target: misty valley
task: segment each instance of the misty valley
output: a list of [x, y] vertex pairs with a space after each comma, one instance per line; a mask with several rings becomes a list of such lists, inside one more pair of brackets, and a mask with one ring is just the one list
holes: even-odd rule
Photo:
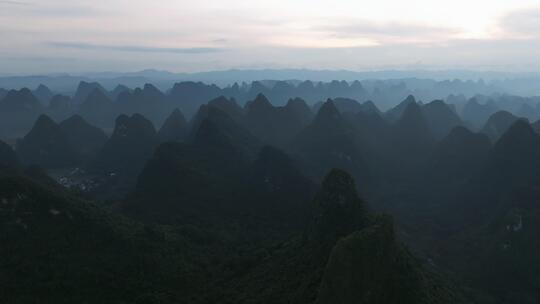
[[54, 79], [39, 79], [54, 85], [28, 86], [23, 78], [10, 80], [13, 85], [0, 90], [0, 303], [228, 303], [403, 304], [442, 303], [517, 304], [540, 303], [540, 150], [540, 97], [499, 90], [503, 85], [524, 88], [529, 83], [421, 79], [336, 81], [262, 80], [220, 86], [207, 82], [183, 81], [167, 87], [149, 83], [132, 87], [110, 79], [107, 85], [86, 79], [74, 86], [54, 84]]

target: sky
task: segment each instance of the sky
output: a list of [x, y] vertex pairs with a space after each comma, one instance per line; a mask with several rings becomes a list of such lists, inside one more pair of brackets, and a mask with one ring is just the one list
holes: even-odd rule
[[0, 74], [76, 73], [109, 71], [128, 72], [151, 68], [180, 72], [191, 72], [232, 69], [267, 69], [296, 68], [364, 71], [396, 69], [461, 69], [523, 72], [540, 70], [540, 2], [536, 0], [368, 0], [190, 0], [106, 0], [0, 0]]

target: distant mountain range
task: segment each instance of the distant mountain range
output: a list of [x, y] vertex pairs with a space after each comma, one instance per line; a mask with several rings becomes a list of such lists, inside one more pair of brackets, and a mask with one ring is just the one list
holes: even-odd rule
[[540, 94], [540, 73], [517, 73], [486, 71], [456, 70], [391, 70], [369, 71], [327, 70], [292, 69], [270, 69], [250, 70], [234, 69], [230, 70], [189, 73], [175, 73], [167, 71], [149, 69], [136, 72], [99, 72], [75, 74], [16, 75], [8, 75], [0, 76], [0, 88], [38, 87], [41, 83], [55, 91], [65, 93], [70, 93], [74, 91], [80, 81], [99, 82], [106, 88], [111, 89], [121, 84], [131, 87], [142, 86], [146, 83], [152, 83], [162, 90], [170, 87], [176, 82], [190, 80], [225, 86], [231, 85], [235, 83], [250, 82], [257, 80], [277, 81], [282, 80], [296, 82], [307, 80], [327, 82], [334, 80], [344, 80], [350, 82], [357, 80], [393, 80], [397, 83], [403, 82], [413, 88], [422, 88], [424, 82], [419, 80], [430, 80], [434, 82], [460, 80], [464, 82], [478, 82], [480, 86], [487, 84], [493, 86], [496, 92], [528, 96]]

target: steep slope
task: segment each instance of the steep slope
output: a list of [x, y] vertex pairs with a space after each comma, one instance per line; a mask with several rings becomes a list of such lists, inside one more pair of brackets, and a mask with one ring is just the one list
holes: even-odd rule
[[68, 167], [77, 164], [79, 160], [74, 148], [69, 141], [68, 137], [59, 126], [46, 115], [41, 115], [36, 121], [29, 133], [21, 140], [17, 144], [17, 152], [24, 163], [30, 165], [39, 165], [48, 168], [57, 168]]
[[154, 127], [150, 121], [138, 114], [135, 114], [130, 117], [121, 114], [116, 120], [114, 132], [104, 145], [99, 153], [97, 158], [92, 165], [92, 169], [97, 172], [118, 174], [125, 176], [130, 179], [134, 179], [143, 167], [145, 163], [152, 155], [154, 150], [158, 143], [158, 138]]
[[211, 100], [220, 96], [221, 92], [220, 88], [214, 85], [207, 85], [201, 82], [179, 82], [181, 83], [176, 83], [170, 91], [168, 98], [172, 106], [180, 109], [187, 119], [191, 119], [201, 106]]
[[346, 113], [356, 114], [357, 113], [361, 111], [362, 111], [362, 106], [357, 100], [346, 98], [336, 98], [334, 99], [333, 100], [335, 105], [338, 110], [342, 115]]
[[490, 116], [498, 110], [493, 103], [481, 104], [478, 102], [476, 98], [471, 98], [465, 105], [463, 109], [461, 114], [463, 121], [470, 124], [476, 130], [481, 128], [486, 122]]
[[406, 99], [393, 108], [384, 113], [384, 117], [391, 123], [397, 122], [399, 120], [406, 109], [411, 103], [416, 103], [416, 99], [411, 95], [409, 95]]
[[399, 303], [461, 303], [444, 281], [425, 269], [396, 239], [392, 221], [385, 217], [375, 217], [367, 212], [363, 202], [356, 194], [354, 187], [355, 181], [345, 172], [333, 169], [325, 178], [313, 202], [313, 212], [310, 225], [301, 238], [294, 238], [282, 244], [249, 272], [238, 280], [229, 283], [227, 287], [236, 290], [240, 295], [240, 299], [252, 299], [259, 298], [272, 303], [378, 303], [382, 304]]
[[490, 139], [486, 135], [479, 133], [473, 133], [464, 127], [456, 127], [444, 138], [437, 144], [429, 160], [427, 178], [432, 181], [441, 182], [446, 184], [452, 181], [462, 181], [475, 175], [479, 170], [483, 168], [487, 160], [491, 147]]
[[70, 144], [81, 159], [87, 161], [95, 157], [99, 151], [100, 151], [107, 140], [107, 137], [103, 130], [100, 129], [91, 125], [78, 115], [74, 115], [58, 124], [60, 128], [67, 137]]
[[487, 135], [494, 142], [496, 142], [509, 128], [516, 120], [521, 119], [514, 115], [509, 112], [505, 111], [498, 111], [490, 116], [481, 131], [483, 133]]
[[105, 128], [109, 128], [113, 126], [117, 111], [112, 101], [99, 89], [95, 89], [90, 92], [86, 99], [83, 100], [78, 109], [78, 114], [91, 124], [100, 127]]
[[365, 186], [371, 182], [370, 171], [365, 163], [361, 152], [355, 140], [355, 133], [354, 129], [342, 116], [336, 108], [331, 100], [328, 100], [321, 108], [312, 122], [298, 135], [294, 141], [292, 150], [300, 156], [306, 163], [306, 169], [315, 179], [320, 179], [330, 168], [339, 168], [347, 170], [363, 185]]
[[221, 110], [227, 114], [232, 119], [237, 123], [242, 124], [244, 120], [244, 112], [242, 108], [237, 104], [236, 100], [232, 99], [227, 99], [224, 95], [216, 98], [209, 101], [208, 104], [209, 106], [213, 106]]
[[299, 99], [290, 99], [284, 107], [274, 107], [263, 94], [259, 94], [256, 99], [246, 104], [246, 113], [245, 124], [248, 129], [265, 143], [280, 147], [288, 147], [292, 139], [308, 124], [311, 119], [312, 114], [303, 100]]
[[3, 303], [44, 302], [51, 303], [77, 303], [81, 302], [102, 303], [138, 302], [143, 301], [169, 303], [189, 301], [194, 292], [194, 286], [202, 286], [206, 276], [194, 264], [190, 264], [180, 252], [186, 249], [183, 240], [159, 228], [141, 225], [104, 210], [90, 202], [80, 200], [60, 191], [47, 188], [22, 177], [0, 177], [0, 196], [3, 202], [0, 206], [0, 245], [0, 253], [2, 257], [2, 274], [0, 278], [0, 291]]
[[23, 136], [31, 127], [39, 115], [43, 113], [43, 107], [29, 89], [24, 88], [18, 91], [14, 90], [10, 90], [4, 98], [0, 102], [0, 134], [5, 137], [12, 137]]
[[154, 86], [150, 84], [145, 84], [143, 88], [137, 88], [131, 92], [132, 91], [124, 91], [118, 95], [117, 102], [118, 111], [123, 114], [130, 115], [137, 113], [142, 115], [151, 121], [155, 124], [161, 123], [165, 118], [170, 108], [169, 104], [166, 101], [166, 96]]
[[106, 91], [99, 83], [95, 82], [90, 83], [85, 81], [81, 81], [78, 86], [75, 93], [72, 98], [74, 104], [79, 105], [83, 103], [95, 90], [97, 90], [105, 95], [108, 93]]
[[183, 114], [179, 109], [175, 109], [165, 121], [159, 130], [158, 135], [159, 139], [163, 142], [170, 141], [175, 141], [179, 142], [184, 141], [189, 131], [189, 127], [187, 122]]
[[395, 165], [401, 168], [393, 173], [400, 175], [399, 171], [407, 175], [415, 172], [428, 156], [435, 142], [424, 115], [419, 105], [411, 102], [406, 107], [401, 117], [393, 127], [391, 136], [392, 150], [390, 151], [391, 157], [391, 161], [395, 162]]
[[45, 106], [49, 104], [49, 102], [53, 96], [54, 95], [48, 87], [42, 84], [41, 84], [32, 92], [35, 97], [39, 100], [41, 104]]
[[540, 168], [540, 160], [537, 155], [540, 155], [540, 135], [536, 134], [528, 123], [522, 120], [516, 120], [496, 143], [493, 149], [490, 171], [491, 178], [497, 179], [507, 187], [520, 184], [531, 185], [540, 181], [540, 177], [537, 173]]
[[59, 121], [66, 119], [76, 110], [74, 108], [70, 98], [68, 96], [60, 95], [54, 95], [50, 100], [49, 105], [46, 110], [46, 113], [51, 116], [54, 120]]
[[233, 150], [241, 154], [247, 159], [254, 159], [261, 145], [259, 140], [248, 130], [233, 120], [228, 114], [213, 105], [203, 105], [191, 123], [190, 135], [188, 137], [188, 142], [200, 145], [222, 149]]
[[19, 165], [19, 160], [15, 152], [9, 145], [2, 141], [0, 141], [0, 171], [8, 170], [10, 168], [18, 168], [20, 164]]
[[441, 100], [436, 100], [422, 106], [422, 111], [426, 119], [431, 132], [436, 139], [440, 139], [448, 135], [453, 128], [463, 125], [462, 121], [456, 113], [450, 109], [450, 107]]
[[382, 117], [382, 113], [374, 103], [370, 100], [367, 101], [361, 104], [360, 111], [367, 114], [377, 114]]

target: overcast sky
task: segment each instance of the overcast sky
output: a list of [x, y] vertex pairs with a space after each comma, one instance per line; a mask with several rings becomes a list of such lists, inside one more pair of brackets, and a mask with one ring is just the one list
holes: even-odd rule
[[538, 0], [368, 0], [189, 0], [106, 0], [0, 0], [0, 74], [24, 74], [37, 73], [111, 71], [135, 71], [148, 68], [185, 72], [229, 69], [292, 68], [365, 70], [398, 69], [466, 69], [512, 71], [540, 71], [540, 4]]

